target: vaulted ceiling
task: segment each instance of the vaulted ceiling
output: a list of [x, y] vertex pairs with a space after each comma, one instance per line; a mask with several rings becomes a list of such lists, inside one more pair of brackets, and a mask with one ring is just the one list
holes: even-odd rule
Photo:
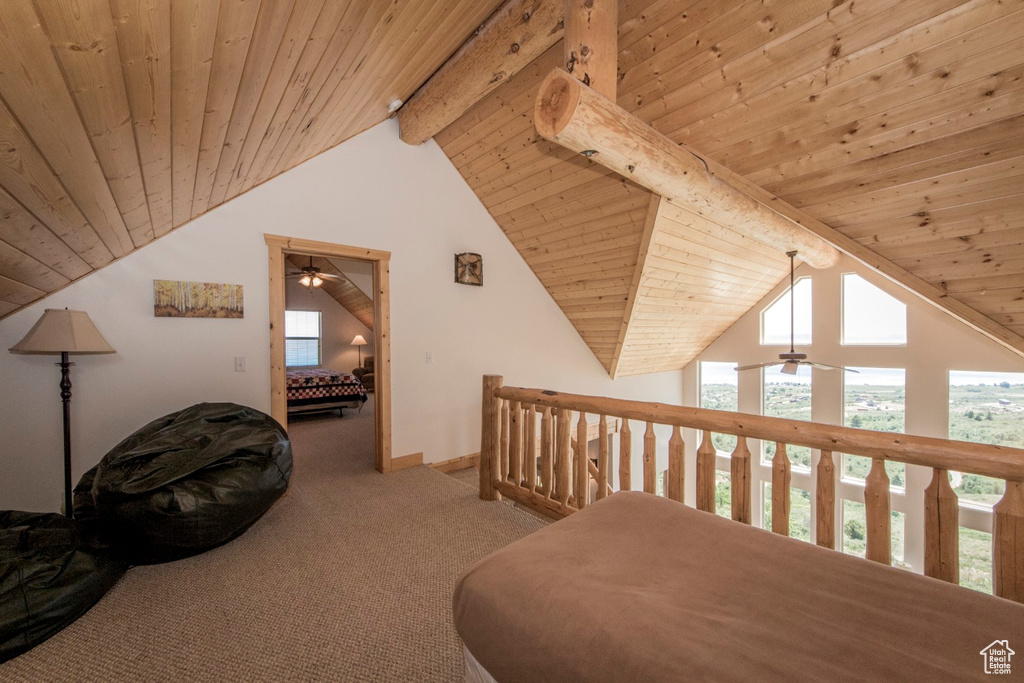
[[243, 192], [384, 120], [392, 100], [409, 97], [472, 33], [499, 4], [497, 0], [4, 0], [0, 4], [0, 316], [6, 315], [123, 256]]
[[[620, 1], [618, 104], [663, 134], [741, 176], [832, 231], [836, 245], [951, 310], [967, 313], [995, 338], [1024, 355], [1024, 8], [1024, 2], [937, 0], [892, 3], [887, 0], [688, 0], [640, 2]], [[614, 376], [682, 367], [780, 281], [785, 271], [784, 254], [766, 252], [727, 226], [712, 224], [678, 206], [660, 207], [649, 192], [582, 156], [540, 137], [532, 122], [540, 80], [563, 61], [561, 41], [435, 136], [439, 143], [600, 360]]]
[[[620, 0], [618, 104], [673, 140], [691, 147], [722, 173], [733, 172], [769, 202], [776, 196], [839, 247], [1024, 355], [1024, 2], [1015, 0]], [[499, 0], [3, 0], [0, 4], [0, 317], [119, 258], [241, 193], [385, 119], [392, 99], [408, 100], [500, 4]], [[559, 26], [531, 39], [551, 47], [514, 76], [476, 68], [499, 85], [434, 137], [611, 375], [628, 375], [682, 367], [784, 277], [788, 261], [728, 225], [719, 225], [678, 202], [661, 199], [611, 171], [538, 136], [531, 118], [540, 82], [562, 59]], [[564, 0], [508, 0], [521, 16], [555, 17]], [[518, 54], [520, 43], [497, 48]]]

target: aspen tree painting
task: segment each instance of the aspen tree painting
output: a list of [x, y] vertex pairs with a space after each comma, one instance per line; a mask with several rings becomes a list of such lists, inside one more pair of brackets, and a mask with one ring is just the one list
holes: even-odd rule
[[158, 317], [244, 318], [243, 285], [237, 285], [178, 281], [154, 280], [154, 315]]

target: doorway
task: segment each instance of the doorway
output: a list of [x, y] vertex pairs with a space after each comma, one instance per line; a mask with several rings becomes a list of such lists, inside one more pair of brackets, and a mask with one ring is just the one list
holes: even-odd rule
[[271, 372], [271, 415], [287, 428], [288, 424], [288, 412], [286, 387], [285, 320], [286, 298], [285, 267], [287, 256], [294, 255], [342, 259], [370, 264], [372, 269], [373, 293], [374, 402], [375, 438], [375, 467], [380, 473], [392, 470], [391, 419], [389, 276], [390, 252], [266, 234], [265, 239], [268, 247]]

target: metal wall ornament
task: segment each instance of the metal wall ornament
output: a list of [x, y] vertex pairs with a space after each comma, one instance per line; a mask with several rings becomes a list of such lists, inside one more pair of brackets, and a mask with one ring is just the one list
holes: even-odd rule
[[483, 275], [482, 256], [476, 253], [464, 252], [465, 253], [455, 254], [455, 283], [479, 286], [483, 285]]

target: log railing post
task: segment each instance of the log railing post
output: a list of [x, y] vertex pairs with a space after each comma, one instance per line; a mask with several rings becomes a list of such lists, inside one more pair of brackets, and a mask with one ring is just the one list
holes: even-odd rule
[[552, 409], [548, 407], [544, 407], [541, 424], [541, 485], [544, 495], [549, 498], [553, 498], [554, 482], [553, 470], [554, 460], [554, 439]]
[[523, 478], [524, 486], [531, 491], [535, 491], [537, 474], [537, 452], [536, 407], [532, 404], [524, 405], [524, 433]]
[[933, 467], [933, 476], [931, 482], [924, 492], [925, 502], [924, 534], [925, 540], [925, 562], [924, 571], [925, 575], [953, 583], [959, 583], [959, 513], [958, 498], [950, 485], [947, 470]]
[[649, 420], [646, 424], [646, 430], [644, 436], [643, 459], [643, 480], [644, 491], [655, 495], [657, 491], [656, 452], [656, 436], [654, 430], [654, 423]]
[[751, 524], [751, 455], [744, 436], [737, 436], [737, 442], [731, 457], [731, 503], [732, 519], [747, 524]]
[[715, 486], [716, 464], [716, 449], [713, 443], [711, 431], [704, 430], [701, 443], [697, 451], [696, 460], [696, 505], [697, 509], [713, 513], [715, 512]]
[[835, 550], [835, 471], [832, 452], [827, 450], [822, 450], [817, 464], [816, 491], [816, 545]]
[[577, 425], [575, 460], [575, 487], [576, 507], [582, 510], [589, 503], [590, 491], [589, 480], [590, 482], [588, 443], [588, 426], [585, 413], [580, 410]]
[[569, 450], [570, 446], [570, 414], [568, 410], [563, 408], [558, 408], [556, 412], [556, 454], [555, 465], [556, 487], [556, 498], [563, 506], [567, 505], [570, 494], [570, 485], [571, 479]]
[[776, 452], [772, 461], [772, 488], [771, 531], [789, 536], [791, 464], [787, 455], [786, 444], [779, 442], [776, 445]]
[[503, 401], [501, 408], [500, 456], [500, 481], [507, 481], [509, 474], [509, 432], [510, 410], [509, 401]]
[[866, 558], [884, 564], [891, 564], [891, 528], [890, 481], [885, 468], [885, 461], [879, 458], [873, 458], [871, 468], [865, 480], [866, 550]]
[[599, 431], [598, 470], [596, 499], [602, 499], [607, 496], [609, 467], [609, 441], [610, 437], [608, 433], [607, 420], [606, 416], [602, 414], [599, 420]]
[[514, 486], [520, 486], [521, 482], [522, 462], [522, 424], [520, 403], [515, 401], [509, 401], [509, 463], [508, 478]]
[[681, 503], [685, 503], [685, 444], [682, 438], [679, 426], [674, 426], [669, 442], [669, 457], [668, 480], [666, 486], [667, 494], [670, 499]]
[[626, 491], [631, 490], [631, 457], [632, 448], [631, 431], [629, 425], [629, 419], [623, 418], [619, 438], [619, 491]]
[[494, 392], [502, 386], [503, 378], [497, 375], [484, 375], [483, 380], [482, 401], [481, 446], [479, 497], [483, 500], [491, 501], [500, 499], [500, 495], [494, 487], [495, 481], [500, 470], [499, 458], [500, 420], [500, 407], [502, 400], [494, 396]]
[[1024, 482], [1007, 480], [1004, 496], [993, 506], [993, 582], [995, 595], [1011, 600], [1024, 603]]

